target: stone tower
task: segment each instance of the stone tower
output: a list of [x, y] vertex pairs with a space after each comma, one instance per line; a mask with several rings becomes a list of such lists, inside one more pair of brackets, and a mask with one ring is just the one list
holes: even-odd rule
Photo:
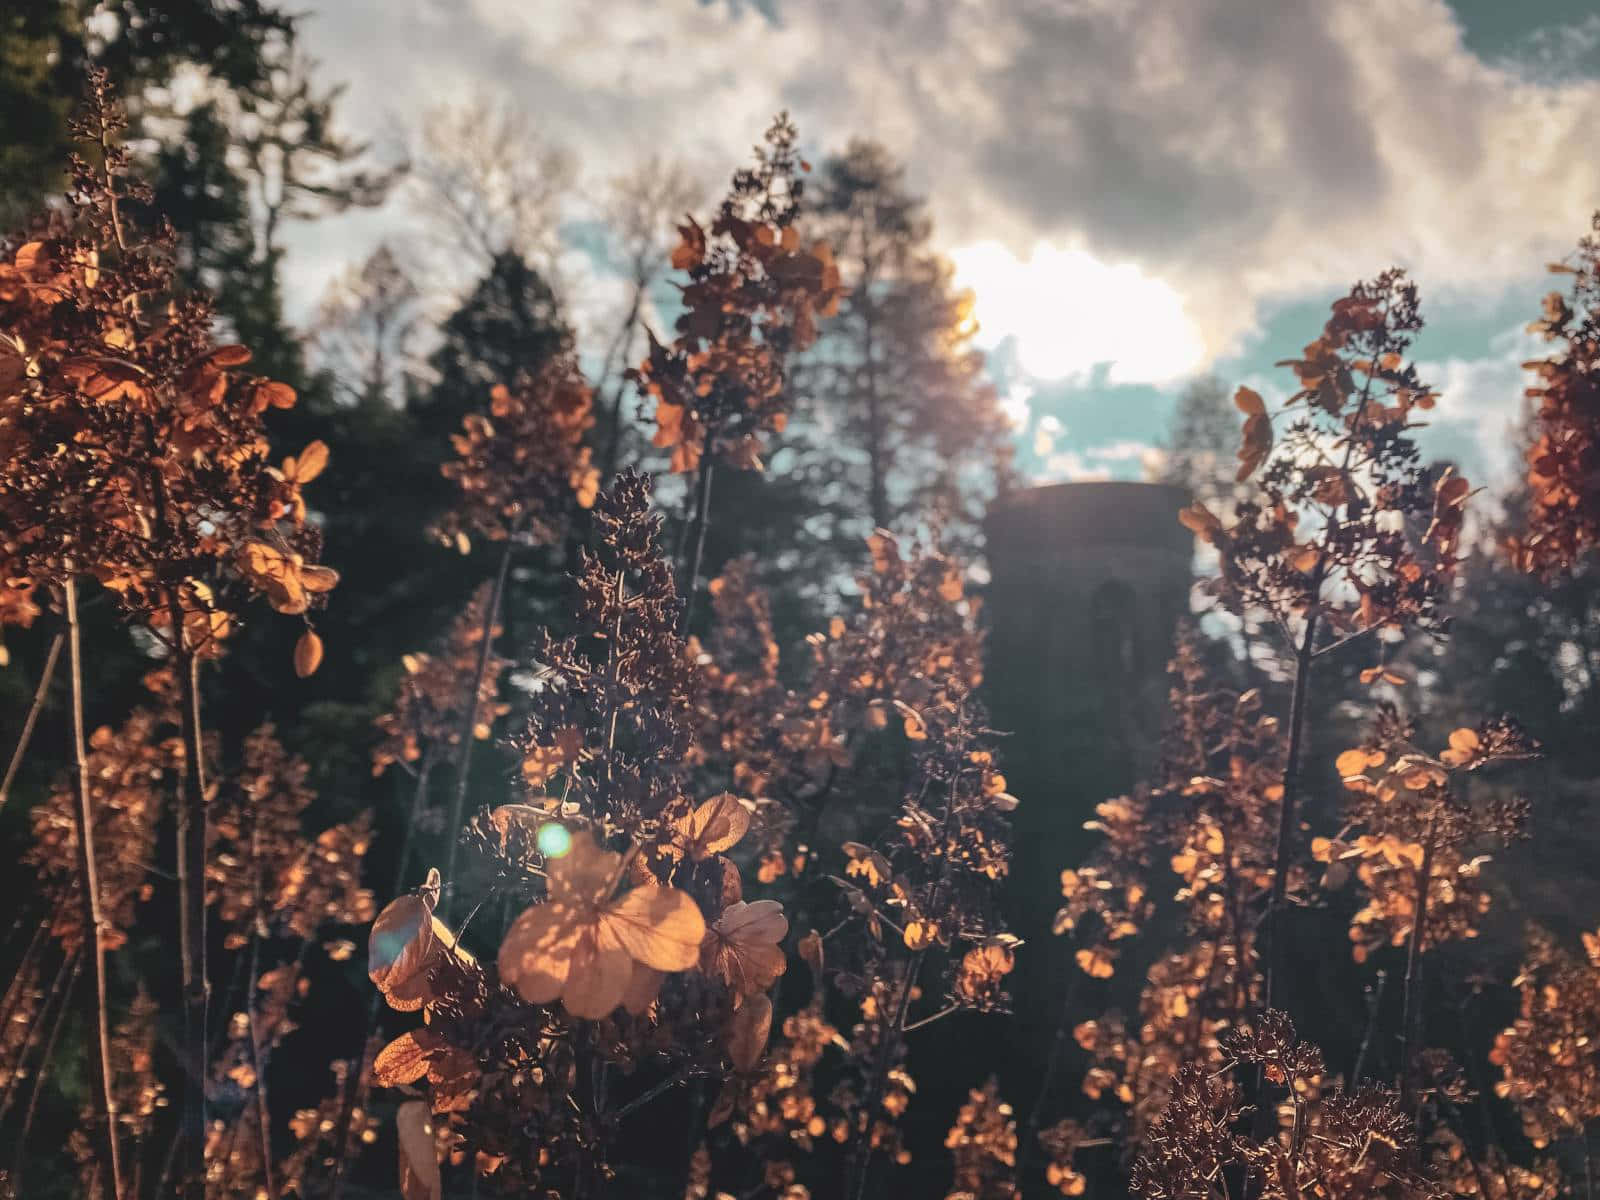
[[1193, 548], [1191, 536], [1176, 519], [1188, 496], [1180, 487], [1134, 482], [1081, 482], [1042, 487], [1017, 493], [990, 512], [987, 553], [993, 577], [987, 602], [990, 633], [986, 689], [994, 727], [1011, 735], [1000, 744], [1003, 771], [1022, 804], [1013, 815], [1015, 842], [1006, 906], [1012, 929], [1028, 943], [1012, 979], [1016, 1013], [1009, 1094], [1020, 1108], [1031, 1103], [1073, 972], [1068, 939], [1051, 935], [1062, 868], [1078, 864], [1097, 839], [1081, 827], [1100, 800], [1126, 793], [1155, 764], [1167, 700], [1166, 668], [1177, 624], [1188, 610]]

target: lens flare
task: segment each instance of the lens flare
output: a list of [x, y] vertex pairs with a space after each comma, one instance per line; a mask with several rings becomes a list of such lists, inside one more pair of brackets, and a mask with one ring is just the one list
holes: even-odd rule
[[543, 824], [537, 831], [536, 840], [540, 853], [548, 859], [564, 857], [572, 848], [572, 837], [570, 832], [565, 826], [555, 822]]

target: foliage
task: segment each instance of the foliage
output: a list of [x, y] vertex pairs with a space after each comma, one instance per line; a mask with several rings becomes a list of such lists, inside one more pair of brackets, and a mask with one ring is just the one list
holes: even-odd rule
[[[681, 223], [673, 333], [623, 375], [647, 405], [654, 447], [622, 437], [617, 379], [660, 263], [663, 211], [689, 191], [669, 170], [629, 184], [630, 310], [592, 388], [556, 286], [521, 257], [491, 210], [465, 212], [462, 256], [487, 265], [423, 362], [427, 318], [408, 251], [384, 249], [335, 298], [306, 402], [215, 331], [260, 334], [264, 361], [298, 363], [276, 291], [279, 221], [375, 199], [386, 181], [331, 131], [335, 101], [288, 42], [273, 39], [235, 97], [190, 109], [154, 157], [161, 189], [134, 184], [107, 76], [93, 73], [70, 204], [5, 246], [0, 280], [0, 609], [20, 666], [45, 664], [16, 757], [24, 881], [0, 1004], [0, 1125], [18, 1135], [8, 1183], [20, 1195], [52, 1185], [107, 1197], [353, 1196], [370, 1184], [406, 1195], [861, 1197], [902, 1193], [974, 1200], [1129, 1191], [1147, 1199], [1570, 1196], [1600, 1109], [1600, 939], [1591, 926], [1529, 934], [1514, 981], [1492, 978], [1508, 951], [1503, 856], [1545, 813], [1515, 791], [1542, 744], [1497, 708], [1508, 690], [1473, 660], [1501, 628], [1568, 766], [1583, 741], [1587, 592], [1584, 472], [1595, 248], [1582, 244], [1573, 297], [1549, 304], [1526, 510], [1513, 511], [1510, 564], [1463, 551], [1467, 482], [1423, 463], [1412, 433], [1436, 399], [1404, 358], [1421, 323], [1415, 290], [1395, 271], [1356, 286], [1290, 368], [1300, 385], [1277, 416], [1247, 387], [1238, 472], [1202, 487], [1181, 520], [1218, 552], [1208, 592], [1235, 617], [1281, 635], [1287, 676], [1265, 680], [1192, 627], [1177, 639], [1159, 756], [1138, 784], [1085, 812], [1098, 847], [1062, 868], [1054, 930], [1069, 977], [1047, 981], [1060, 1024], [1051, 1044], [1004, 1047], [1032, 954], [1006, 924], [1015, 845], [1008, 766], [1038, 751], [990, 727], [978, 528], [1005, 431], [921, 207], [884, 151], [859, 142], [824, 168], [810, 217], [797, 130], [781, 116], [710, 222]], [[1376, 656], [1349, 694], [1318, 664], [1353, 644]], [[742, 511], [747, 497], [803, 494], [818, 479], [831, 489], [786, 513]], [[645, 464], [684, 478], [684, 516], [669, 520]], [[28, 738], [39, 716], [72, 749], [70, 772]], [[292, 656], [252, 611], [300, 617]], [[796, 612], [825, 593], [820, 629], [790, 638]], [[532, 240], [549, 196], [507, 210]], [[528, 177], [502, 165], [461, 150], [481, 180]], [[1195, 392], [1192, 421], [1214, 426], [1215, 397]], [[1476, 1045], [1480, 1001], [1501, 1033]], [[793, 550], [828, 542], [829, 570]], [[67, 705], [51, 688], [64, 645]], [[709, 561], [708, 612], [692, 612]], [[739, 473], [714, 497], [713, 466]]]
[[1593, 236], [1583, 239], [1571, 261], [1551, 265], [1552, 272], [1572, 275], [1571, 293], [1550, 292], [1545, 299], [1542, 317], [1528, 327], [1551, 344], [1552, 356], [1525, 364], [1536, 378], [1527, 395], [1534, 401], [1536, 439], [1527, 449], [1529, 495], [1526, 531], [1508, 540], [1508, 551], [1520, 569], [1550, 572], [1571, 568], [1596, 541], [1596, 514], [1600, 509], [1595, 482], [1597, 388], [1600, 348], [1600, 215], [1596, 216]]
[[[907, 188], [904, 170], [881, 145], [854, 139], [843, 152], [822, 162], [812, 194], [808, 224], [834, 248], [844, 292], [828, 333], [797, 363], [793, 388], [804, 410], [800, 439], [824, 439], [836, 447], [824, 453], [802, 442], [798, 450], [821, 478], [814, 484], [833, 496], [831, 537], [846, 556], [875, 527], [910, 533], [929, 523], [940, 528], [947, 547], [973, 554], [985, 504], [1009, 482], [1010, 434], [995, 388], [984, 378], [982, 354], [971, 345], [977, 330], [970, 294], [955, 287], [951, 265], [931, 249], [932, 229], [924, 201]], [[840, 439], [850, 452], [838, 454]]]

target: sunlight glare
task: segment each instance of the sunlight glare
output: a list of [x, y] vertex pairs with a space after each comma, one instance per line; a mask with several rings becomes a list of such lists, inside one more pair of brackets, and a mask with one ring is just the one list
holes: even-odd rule
[[1083, 249], [1063, 249], [1040, 242], [1027, 259], [1019, 259], [999, 242], [987, 241], [952, 251], [956, 283], [972, 290], [979, 329], [976, 344], [990, 350], [1011, 336], [1022, 371], [1036, 379], [1055, 380], [1085, 375], [1100, 364], [1107, 364], [1111, 383], [1161, 383], [1189, 374], [1202, 365], [1206, 356], [1202, 335], [1185, 311], [1182, 297], [1166, 281], [1149, 276], [1131, 262], [1110, 266]]

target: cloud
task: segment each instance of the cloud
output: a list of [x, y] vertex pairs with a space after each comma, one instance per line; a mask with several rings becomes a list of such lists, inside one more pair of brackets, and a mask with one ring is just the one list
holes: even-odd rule
[[1165, 452], [1151, 443], [1129, 439], [1125, 439], [1077, 450], [1059, 450], [1045, 456], [1042, 474], [1038, 482], [1149, 478], [1158, 472], [1165, 459]]
[[[834, 148], [855, 133], [879, 137], [910, 163], [912, 180], [929, 194], [946, 249], [1051, 264], [1034, 272], [1039, 312], [1018, 316], [1036, 331], [1018, 351], [1052, 369], [1108, 360], [1122, 379], [1152, 379], [1184, 362], [1234, 354], [1252, 338], [1263, 304], [1332, 291], [1396, 261], [1414, 270], [1430, 300], [1457, 298], [1524, 278], [1573, 242], [1600, 196], [1593, 132], [1600, 124], [1600, 84], [1530, 53], [1489, 63], [1470, 51], [1445, 0], [937, 0], [712, 3], [618, 0], [602, 5], [522, 0], [324, 0], [305, 26], [313, 50], [350, 82], [349, 117], [372, 130], [388, 112], [413, 121], [427, 104], [490, 87], [526, 109], [550, 140], [572, 147], [592, 178], [603, 178], [661, 144], [717, 177], [743, 159], [773, 110], [790, 107], [814, 149]], [[1109, 281], [1123, 281], [1142, 307], [1119, 313], [1104, 297]]]
[[1474, 458], [1487, 477], [1483, 482], [1505, 484], [1521, 469], [1514, 459], [1519, 447], [1514, 434], [1522, 416], [1523, 393], [1530, 380], [1520, 364], [1550, 354], [1549, 343], [1518, 326], [1491, 337], [1488, 346], [1490, 353], [1479, 357], [1456, 357], [1417, 363], [1420, 378], [1439, 393], [1439, 401], [1423, 439], [1424, 444], [1444, 452], [1459, 446], [1466, 451], [1458, 457]]

